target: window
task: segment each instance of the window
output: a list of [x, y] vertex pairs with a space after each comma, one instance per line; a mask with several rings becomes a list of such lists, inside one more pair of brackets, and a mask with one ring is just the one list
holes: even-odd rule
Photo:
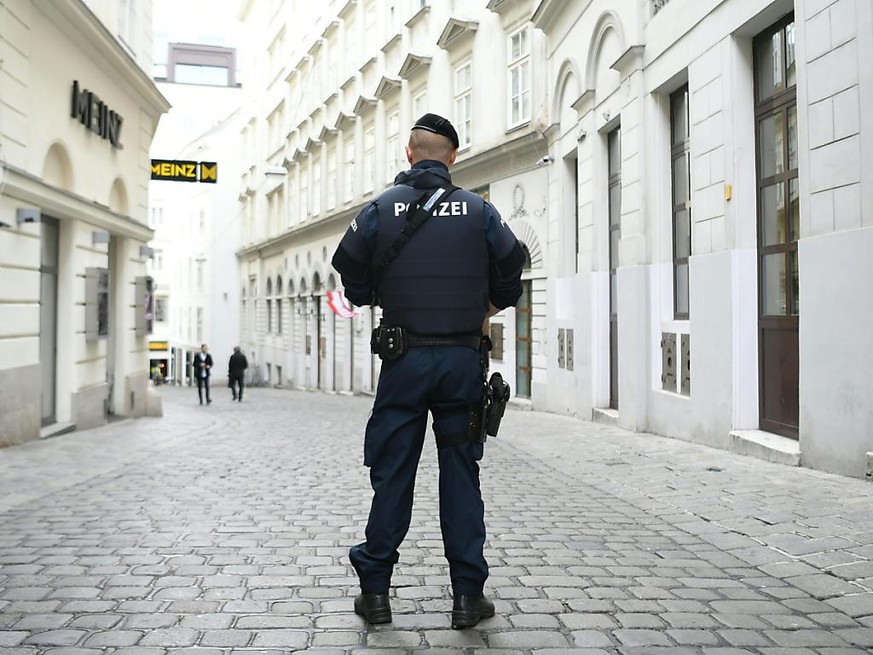
[[167, 70], [167, 82], [222, 86], [236, 86], [235, 49], [214, 46], [171, 43], [169, 47]]
[[134, 49], [136, 45], [135, 41], [136, 27], [136, 17], [135, 0], [119, 0], [118, 5], [118, 20], [119, 26], [118, 31], [119, 35], [123, 41], [129, 48]]
[[277, 326], [277, 334], [281, 335], [283, 330], [282, 299], [276, 299], [275, 304], [276, 302]]
[[313, 179], [312, 192], [313, 196], [312, 207], [312, 215], [317, 216], [321, 211], [321, 161], [316, 161], [313, 167]]
[[364, 7], [364, 24], [365, 34], [369, 37], [378, 39], [377, 24], [378, 13], [375, 0], [369, 0]]
[[386, 142], [387, 154], [386, 159], [387, 163], [386, 178], [386, 183], [389, 185], [393, 184], [394, 178], [402, 167], [401, 150], [399, 131], [399, 112], [395, 111], [388, 115], [387, 122], [387, 138]]
[[455, 124], [458, 132], [460, 148], [464, 148], [470, 146], [472, 142], [472, 63], [468, 61], [455, 70]]
[[266, 301], [266, 330], [267, 334], [272, 334], [272, 300], [268, 298]]
[[509, 113], [510, 127], [514, 127], [530, 120], [531, 107], [530, 96], [530, 28], [526, 26], [509, 36], [509, 92], [510, 108]]
[[154, 313], [154, 321], [162, 323], [166, 321], [166, 306], [167, 300], [164, 298], [155, 298]]
[[495, 360], [504, 360], [504, 325], [499, 323], [492, 323], [490, 326], [490, 337], [492, 344], [491, 358]]
[[199, 259], [198, 259], [196, 263], [196, 285], [197, 291], [203, 291], [204, 285], [204, 261]]
[[608, 177], [608, 239], [610, 327], [609, 346], [610, 397], [609, 408], [619, 410], [619, 387], [618, 383], [619, 361], [617, 294], [617, 270], [619, 266], [619, 245], [621, 232], [622, 180], [621, 135], [620, 126], [608, 134], [607, 143], [608, 157], [607, 161]]
[[196, 307], [196, 341], [203, 343], [203, 307]]
[[301, 174], [300, 189], [301, 215], [304, 221], [310, 216], [310, 199], [308, 177], [308, 173], [304, 171]]
[[412, 108], [413, 106], [413, 120], [416, 120], [427, 112], [427, 91], [422, 90], [413, 95]]
[[336, 148], [332, 148], [328, 155], [327, 166], [327, 208], [332, 209], [336, 206], [337, 200], [337, 187], [338, 183], [337, 176], [337, 152]]
[[357, 29], [357, 24], [354, 15], [349, 17], [345, 32], [346, 67], [348, 73], [351, 74], [355, 71], [357, 59], [357, 37], [356, 33]]
[[373, 191], [375, 184], [375, 128], [371, 126], [365, 131], [364, 138], [364, 193]]
[[354, 167], [355, 147], [351, 135], [347, 135], [348, 140], [345, 146], [345, 173], [344, 196], [346, 202], [351, 201], [354, 197], [355, 193], [354, 186], [355, 171]]
[[670, 95], [671, 139], [672, 217], [673, 262], [673, 298], [674, 318], [678, 320], [687, 320], [690, 314], [689, 299], [689, 259], [691, 248], [691, 200], [689, 94], [687, 85]]

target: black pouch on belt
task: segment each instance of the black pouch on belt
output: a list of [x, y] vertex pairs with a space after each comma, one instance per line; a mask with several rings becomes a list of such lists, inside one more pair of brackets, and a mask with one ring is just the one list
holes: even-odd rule
[[380, 359], [385, 360], [395, 360], [400, 358], [405, 354], [407, 347], [407, 342], [405, 332], [402, 327], [389, 327], [380, 325], [373, 330], [371, 336], [371, 352], [379, 355]]

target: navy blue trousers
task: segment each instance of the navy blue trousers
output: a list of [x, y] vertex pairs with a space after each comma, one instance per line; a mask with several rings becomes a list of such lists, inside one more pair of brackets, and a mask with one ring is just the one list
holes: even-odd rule
[[[366, 428], [363, 463], [370, 468], [370, 480], [374, 492], [366, 533], [366, 541], [351, 548], [350, 559], [358, 575], [363, 593], [388, 593], [393, 568], [399, 557], [398, 549], [410, 527], [416, 474], [426, 432], [428, 412], [432, 413], [434, 433], [439, 437], [465, 431], [469, 418], [469, 405], [482, 399], [482, 382], [478, 351], [461, 346], [411, 347], [401, 360], [383, 362], [373, 409]], [[483, 454], [483, 443], [466, 442], [438, 448], [440, 527], [454, 595], [480, 595], [489, 572], [483, 553], [485, 537], [484, 510], [479, 483], [479, 462]]]

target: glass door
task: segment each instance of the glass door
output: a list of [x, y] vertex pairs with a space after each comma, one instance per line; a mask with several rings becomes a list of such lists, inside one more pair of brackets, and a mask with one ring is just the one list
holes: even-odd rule
[[762, 429], [794, 438], [799, 436], [799, 271], [798, 248], [800, 209], [799, 205], [795, 41], [793, 17], [788, 17], [755, 39], [754, 50], [756, 95], [758, 222], [758, 256], [760, 425]]

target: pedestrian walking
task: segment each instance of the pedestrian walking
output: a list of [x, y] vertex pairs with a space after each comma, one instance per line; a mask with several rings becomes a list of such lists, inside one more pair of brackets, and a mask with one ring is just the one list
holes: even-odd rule
[[241, 351], [240, 346], [235, 346], [232, 354], [229, 359], [228, 368], [228, 374], [229, 386], [232, 392], [232, 400], [242, 402], [244, 387], [244, 375], [245, 371], [248, 367], [248, 362], [246, 357]]
[[211, 371], [213, 364], [212, 356], [208, 352], [207, 344], [203, 343], [200, 352], [195, 355], [193, 362], [193, 373], [197, 383], [199, 400], [201, 405], [204, 403], [204, 388], [207, 406], [211, 404], [210, 386]]
[[431, 113], [423, 115], [411, 129], [406, 152], [411, 169], [398, 175], [393, 186], [370, 203], [352, 220], [331, 261], [341, 276], [347, 298], [357, 305], [381, 305], [384, 314], [371, 342], [383, 361], [375, 400], [364, 438], [364, 463], [369, 469], [373, 494], [365, 541], [350, 548], [350, 560], [360, 580], [361, 593], [355, 598], [355, 611], [372, 624], [392, 621], [389, 593], [392, 571], [411, 520], [415, 479], [426, 431], [428, 411], [432, 414], [440, 472], [439, 494], [440, 524], [453, 593], [452, 628], [466, 628], [494, 614], [494, 605], [482, 592], [489, 573], [483, 550], [486, 535], [479, 477], [484, 438], [468, 425], [482, 421], [483, 379], [482, 331], [487, 318], [517, 302], [522, 292], [520, 277], [526, 257], [520, 244], [494, 207], [477, 195], [454, 186], [448, 169], [455, 161], [460, 140], [449, 120]]

